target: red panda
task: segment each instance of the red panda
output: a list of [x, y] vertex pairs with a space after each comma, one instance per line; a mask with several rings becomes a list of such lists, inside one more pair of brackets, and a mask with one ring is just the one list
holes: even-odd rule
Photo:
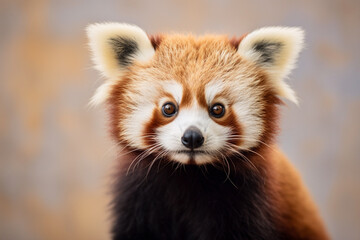
[[150, 36], [137, 26], [117, 23], [91, 24], [87, 30], [91, 50], [95, 66], [107, 80], [96, 92], [90, 103], [95, 104], [103, 102], [109, 111], [112, 137], [120, 147], [121, 153], [118, 160], [120, 165], [114, 189], [112, 239], [207, 239], [325, 239], [329, 238], [318, 212], [298, 173], [274, 143], [278, 129], [278, 110], [284, 98], [296, 103], [297, 99], [293, 91], [284, 80], [293, 68], [303, 44], [303, 32], [300, 28], [270, 27], [262, 28], [237, 39], [230, 39], [225, 36], [160, 35]]

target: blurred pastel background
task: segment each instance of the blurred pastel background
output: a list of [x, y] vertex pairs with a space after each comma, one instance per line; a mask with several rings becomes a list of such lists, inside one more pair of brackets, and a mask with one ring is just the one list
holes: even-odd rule
[[289, 1], [227, 0], [195, 1], [183, 0], [169, 1], [163, 0], [141, 1], [103, 0], [71, 0], [0, 0], [0, 240], [108, 239], [109, 219], [108, 211], [110, 174], [114, 163], [114, 147], [107, 132], [106, 113], [103, 108], [87, 109], [87, 102], [101, 81], [97, 72], [91, 68], [84, 29], [90, 23], [108, 21], [128, 22], [139, 25], [149, 33], [176, 31], [192, 32], [197, 34], [210, 33], [219, 33], [239, 36], [259, 27], [272, 25], [301, 26], [306, 32], [306, 47], [299, 60], [298, 68], [293, 72], [290, 82], [300, 98], [300, 107], [290, 103], [283, 109], [282, 132], [279, 138], [280, 145], [301, 173], [319, 208], [333, 239], [360, 239], [360, 29], [360, 0], [338, 1]]

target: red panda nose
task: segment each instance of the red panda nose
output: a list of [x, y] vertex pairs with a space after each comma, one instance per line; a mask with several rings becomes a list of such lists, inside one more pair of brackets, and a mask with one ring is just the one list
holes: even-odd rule
[[181, 139], [182, 142], [184, 146], [191, 149], [192, 150], [201, 146], [204, 142], [204, 138], [200, 130], [197, 128], [193, 126], [191, 126], [186, 130]]

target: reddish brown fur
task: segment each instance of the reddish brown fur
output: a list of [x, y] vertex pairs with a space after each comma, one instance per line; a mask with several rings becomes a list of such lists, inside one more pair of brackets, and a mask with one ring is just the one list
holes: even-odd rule
[[244, 38], [244, 36], [245, 38], [247, 34], [245, 34], [240, 37], [232, 37], [229, 41], [232, 46], [237, 50], [240, 43]]
[[276, 200], [275, 204], [280, 211], [280, 218], [279, 224], [288, 235], [288, 239], [329, 239], [329, 237], [318, 213], [316, 207], [311, 198], [309, 193], [303, 184], [300, 176], [293, 166], [289, 162], [287, 158], [273, 145], [274, 150], [270, 151], [269, 152], [268, 158], [272, 160], [272, 172], [270, 176], [273, 180], [269, 189], [269, 194], [272, 194]]
[[145, 125], [144, 130], [144, 144], [148, 146], [151, 146], [156, 143], [156, 140], [152, 137], [145, 137], [148, 136], [152, 136], [155, 134], [155, 130], [159, 127], [164, 125], [172, 121], [176, 116], [170, 117], [171, 118], [164, 117], [159, 109], [154, 109], [152, 117], [149, 122]]
[[182, 102], [181, 100], [180, 106], [181, 108], [190, 106], [193, 100], [193, 95], [191, 94], [191, 90], [188, 86], [184, 86], [182, 97]]
[[163, 36], [160, 34], [156, 34], [158, 35], [150, 35], [148, 36], [152, 45], [155, 50], [157, 49], [157, 48], [160, 44], [162, 40]]
[[123, 139], [121, 138], [121, 134], [122, 130], [120, 124], [121, 114], [129, 114], [130, 112], [129, 108], [125, 107], [124, 102], [123, 96], [125, 92], [129, 91], [129, 82], [128, 80], [125, 76], [117, 85], [113, 87], [110, 97], [107, 102], [108, 102], [107, 106], [109, 107], [110, 119], [110, 128], [112, 137], [118, 142], [123, 143]]
[[[242, 127], [237, 118], [236, 114], [234, 113], [232, 108], [230, 106], [230, 108], [226, 110], [225, 115], [221, 118], [213, 118], [214, 121], [221, 125], [229, 127], [232, 129], [232, 135], [236, 136], [240, 136], [242, 132]], [[229, 143], [239, 146], [241, 144], [242, 140], [240, 139], [232, 139], [228, 141], [230, 142]]]

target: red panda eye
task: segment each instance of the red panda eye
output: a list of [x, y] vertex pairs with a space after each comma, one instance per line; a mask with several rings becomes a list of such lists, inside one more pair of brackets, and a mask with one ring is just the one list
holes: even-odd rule
[[215, 117], [216, 118], [222, 118], [220, 117], [224, 116], [225, 112], [225, 108], [222, 104], [218, 103], [214, 104], [210, 109], [210, 112], [211, 116]]
[[162, 114], [166, 117], [171, 117], [175, 115], [177, 111], [177, 109], [174, 103], [170, 102], [165, 103], [162, 107]]

